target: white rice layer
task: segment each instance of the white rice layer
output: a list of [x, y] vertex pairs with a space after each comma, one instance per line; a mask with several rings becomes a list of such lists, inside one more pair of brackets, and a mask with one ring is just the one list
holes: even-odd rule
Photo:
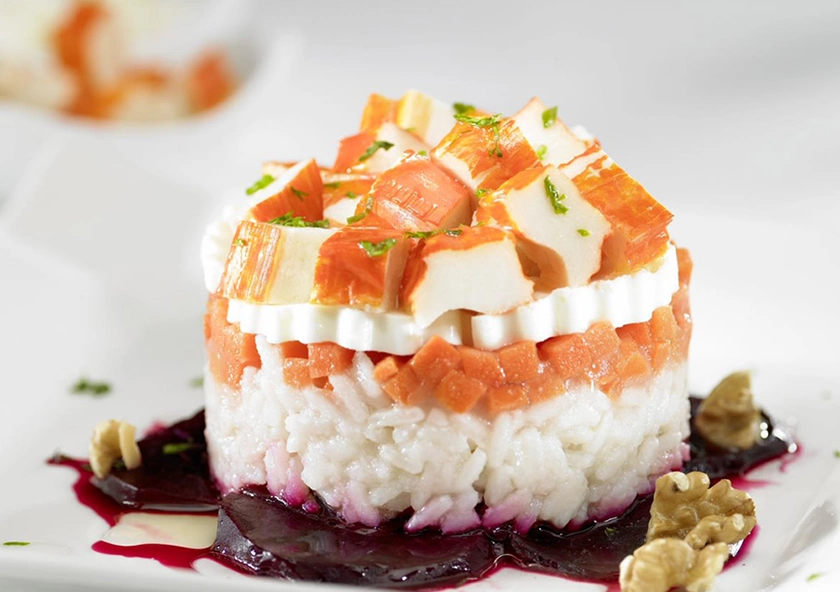
[[[687, 450], [683, 442], [689, 434], [686, 363], [668, 366], [640, 387], [627, 388], [615, 401], [595, 387], [585, 386], [539, 404], [498, 414], [490, 421], [475, 415], [394, 404], [373, 377], [373, 364], [364, 353], [356, 353], [351, 371], [329, 377], [334, 391], [313, 388], [295, 389], [284, 382], [280, 349], [257, 337], [262, 369], [246, 368], [240, 392], [215, 382], [209, 374], [205, 379], [207, 432], [212, 471], [224, 494], [252, 484], [265, 484], [271, 493], [300, 506], [312, 490], [349, 522], [374, 526], [408, 508], [414, 509], [406, 528], [440, 527], [445, 533], [462, 531], [481, 524], [490, 527], [513, 520], [521, 531], [540, 519], [562, 526], [620, 512], [661, 473], [680, 467]], [[480, 518], [474, 507], [483, 500], [487, 508]]]

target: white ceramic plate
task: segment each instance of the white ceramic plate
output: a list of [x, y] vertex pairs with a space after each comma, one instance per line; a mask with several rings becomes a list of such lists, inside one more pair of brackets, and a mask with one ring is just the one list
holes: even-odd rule
[[[104, 522], [75, 501], [71, 488], [75, 474], [43, 462], [55, 451], [84, 456], [93, 424], [104, 418], [121, 417], [143, 426], [187, 416], [202, 405], [202, 393], [188, 385], [203, 365], [201, 319], [204, 299], [196, 246], [211, 205], [199, 191], [143, 169], [97, 144], [76, 137], [50, 145], [27, 173], [0, 219], [0, 358], [2, 366], [0, 429], [0, 540], [30, 540], [30, 547], [0, 547], [0, 590], [223, 590], [235, 586], [237, 590], [306, 589], [305, 585], [247, 578], [202, 559], [197, 573], [167, 569], [152, 561], [99, 555], [89, 548], [107, 530]], [[833, 340], [839, 327], [830, 312], [832, 281], [824, 273], [837, 246], [818, 221], [752, 217], [751, 222], [682, 206], [673, 235], [692, 248], [696, 263], [693, 291], [697, 328], [692, 354], [694, 391], [704, 392], [727, 371], [744, 367], [754, 368], [760, 402], [780, 420], [794, 426], [805, 452], [783, 472], [775, 461], [750, 476], [767, 484], [751, 491], [758, 504], [760, 532], [748, 555], [720, 577], [717, 589], [724, 592], [752, 590], [800, 591], [811, 574], [824, 574], [808, 583], [808, 590], [837, 589], [840, 578], [832, 572], [840, 546], [836, 515], [840, 497], [840, 464], [833, 452], [840, 444], [835, 425], [840, 412], [840, 392]], [[525, 588], [555, 592], [604, 588], [506, 569], [467, 589]], [[69, 394], [68, 388], [83, 374], [113, 382], [113, 394], [97, 399]], [[780, 280], [781, 269], [805, 279], [798, 283]], [[777, 240], [780, 235], [798, 237], [796, 243]]]

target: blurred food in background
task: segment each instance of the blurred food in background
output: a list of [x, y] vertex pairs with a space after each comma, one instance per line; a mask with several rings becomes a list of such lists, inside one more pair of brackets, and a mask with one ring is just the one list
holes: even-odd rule
[[0, 25], [0, 100], [18, 101], [72, 115], [97, 119], [142, 122], [174, 120], [210, 109], [227, 99], [236, 89], [236, 77], [225, 49], [207, 46], [183, 64], [163, 63], [159, 60], [132, 56], [131, 46], [138, 33], [161, 27], [173, 13], [172, 8], [179, 3], [85, 0], [58, 1], [52, 0], [7, 0], [0, 5], [0, 21], [6, 20], [6, 26]]

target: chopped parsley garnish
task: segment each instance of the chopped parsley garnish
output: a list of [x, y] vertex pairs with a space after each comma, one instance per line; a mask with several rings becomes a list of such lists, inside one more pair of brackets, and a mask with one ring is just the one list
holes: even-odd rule
[[235, 245], [238, 246], [242, 247], [247, 245], [247, 241], [246, 240], [241, 238], [237, 238], [234, 242]]
[[405, 233], [406, 238], [427, 239], [440, 234], [445, 234], [449, 236], [456, 237], [461, 235], [463, 231], [459, 229], [438, 229], [430, 231], [411, 231]]
[[389, 238], [377, 243], [373, 243], [369, 241], [359, 241], [358, 245], [363, 248], [369, 257], [376, 257], [381, 256], [395, 246], [397, 242], [397, 238]]
[[583, 237], [587, 237], [590, 236], [590, 232], [586, 229], [582, 228], [576, 229], [578, 234]]
[[813, 573], [807, 577], [806, 581], [809, 582], [813, 581], [817, 579], [823, 575], [822, 573]]
[[351, 191], [348, 191], [345, 195], [346, 198], [352, 199], [356, 199], [361, 196]]
[[180, 454], [198, 447], [198, 445], [192, 442], [176, 442], [172, 443], [167, 443], [163, 445], [162, 449], [163, 455], [171, 455]]
[[89, 394], [93, 396], [103, 396], [111, 391], [111, 385], [106, 382], [91, 381], [84, 377], [82, 377], [72, 387], [71, 392], [77, 394]]
[[358, 222], [362, 220], [372, 211], [373, 205], [373, 196], [368, 194], [366, 201], [364, 211], [347, 218], [347, 223], [352, 224]]
[[297, 189], [293, 186], [290, 186], [290, 188], [293, 193], [296, 197], [302, 201], [303, 201], [306, 196], [309, 194], [301, 190]]
[[475, 194], [477, 198], [481, 198], [488, 194], [491, 190], [484, 188], [480, 188], [476, 189]]
[[273, 219], [267, 222], [271, 224], [288, 227], [324, 228], [329, 228], [330, 225], [328, 220], [324, 219], [311, 222], [304, 220], [304, 218], [300, 216], [293, 216], [291, 211], [284, 215]]
[[339, 189], [341, 182], [339, 181], [335, 181], [337, 182], [333, 182], [325, 183], [323, 184], [325, 188], [335, 189]]
[[557, 116], [557, 106], [549, 108], [542, 112], [542, 120], [544, 128], [548, 128], [552, 126], [556, 122]]
[[461, 114], [461, 115], [470, 113], [476, 109], [474, 105], [460, 102], [457, 102], [453, 104], [454, 111], [455, 109], [456, 114]]
[[836, 458], [840, 458], [840, 450], [834, 450], [834, 457]]
[[545, 157], [547, 151], [547, 147], [544, 143], [543, 145], [541, 145], [537, 148], [536, 153], [540, 161], [542, 161]]
[[617, 533], [618, 532], [618, 528], [609, 526], [604, 528], [604, 531], [607, 536], [611, 537]]
[[395, 144], [385, 141], [377, 140], [369, 147], [367, 149], [358, 159], [359, 162], [363, 162], [367, 160], [373, 156], [380, 148], [386, 151], [391, 149]]
[[546, 194], [551, 204], [553, 209], [556, 214], [566, 214], [568, 211], [568, 207], [561, 203], [565, 198], [565, 194], [560, 194], [547, 175], [544, 179], [544, 185]]
[[204, 377], [202, 376], [198, 376], [193, 378], [190, 380], [190, 385], [194, 388], [202, 388], [204, 384]]
[[30, 543], [29, 542], [19, 541], [7, 541], [2, 543], [3, 546], [9, 546], [7, 547], [16, 546], [21, 546], [21, 547], [30, 545]]
[[428, 154], [426, 150], [420, 150], [418, 153], [418, 155], [423, 156], [427, 156]]
[[262, 189], [272, 183], [276, 179], [271, 175], [265, 174], [258, 180], [246, 189], [246, 194], [251, 195]]
[[454, 117], [457, 121], [465, 123], [481, 129], [491, 129], [494, 135], [494, 144], [489, 151], [489, 155], [499, 157], [503, 156], [500, 146], [500, 134], [501, 114], [497, 114], [492, 116], [480, 117], [475, 117], [460, 113], [456, 113]]

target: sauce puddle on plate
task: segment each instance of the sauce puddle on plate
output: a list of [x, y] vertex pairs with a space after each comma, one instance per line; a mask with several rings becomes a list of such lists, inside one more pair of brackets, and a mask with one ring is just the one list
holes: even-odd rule
[[[201, 411], [193, 417], [155, 431], [139, 442], [144, 464], [135, 470], [115, 469], [105, 480], [94, 479], [86, 462], [58, 455], [48, 462], [73, 468], [79, 475], [74, 487], [77, 498], [113, 526], [125, 511], [136, 510], [185, 513], [218, 510], [218, 529], [215, 543], [208, 549], [188, 549], [166, 545], [121, 546], [101, 541], [93, 545], [94, 550], [108, 554], [155, 559], [165, 565], [183, 568], [206, 556], [247, 573], [288, 579], [396, 588], [453, 586], [487, 576], [498, 568], [506, 566], [610, 585], [616, 583], [620, 561], [644, 543], [652, 495], [641, 496], [619, 516], [573, 529], [558, 530], [546, 523], [537, 523], [524, 535], [508, 525], [489, 530], [479, 529], [456, 535], [444, 535], [430, 530], [409, 534], [403, 529], [408, 516], [400, 516], [372, 529], [346, 525], [317, 498], [304, 509], [290, 507], [269, 494], [264, 487], [250, 487], [220, 498], [210, 476], [204, 434], [204, 415]], [[761, 438], [752, 448], [740, 452], [714, 450], [695, 432], [693, 420], [700, 400], [692, 397], [692, 434], [689, 439], [690, 455], [682, 470], [707, 472], [711, 479], [744, 477], [748, 470], [794, 451], [797, 445], [775, 430], [766, 414]], [[749, 544], [739, 548], [740, 558]]]

